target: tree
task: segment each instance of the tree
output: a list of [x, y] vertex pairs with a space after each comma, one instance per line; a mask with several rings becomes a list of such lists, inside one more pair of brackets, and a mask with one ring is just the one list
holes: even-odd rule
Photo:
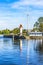
[[19, 28], [16, 28], [12, 30], [12, 33], [17, 34], [21, 33], [20, 32]]
[[27, 34], [27, 30], [25, 29], [23, 29], [23, 35], [26, 35]]
[[0, 34], [2, 34], [2, 31], [0, 31]]
[[26, 33], [28, 31], [25, 29], [23, 29], [23, 33]]
[[6, 29], [7, 30], [2, 30], [2, 34], [10, 34], [10, 30]]
[[35, 21], [34, 28], [38, 28], [39, 27], [39, 23], [37, 21], [36, 23]]
[[43, 32], [43, 23], [40, 23], [39, 27], [39, 31]]
[[38, 31], [43, 32], [43, 17], [40, 17], [36, 23], [35, 21], [34, 28], [36, 31], [40, 30]]
[[43, 17], [40, 17], [38, 20], [39, 23], [43, 23]]

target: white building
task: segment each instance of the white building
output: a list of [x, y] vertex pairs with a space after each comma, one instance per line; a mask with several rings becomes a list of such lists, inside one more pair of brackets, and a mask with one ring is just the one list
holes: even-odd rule
[[43, 32], [31, 32], [30, 31], [29, 36], [43, 36]]

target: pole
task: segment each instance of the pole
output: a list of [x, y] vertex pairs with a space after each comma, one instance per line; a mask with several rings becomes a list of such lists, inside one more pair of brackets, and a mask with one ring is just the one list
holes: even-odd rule
[[29, 15], [27, 13], [27, 35], [28, 33], [28, 17]]

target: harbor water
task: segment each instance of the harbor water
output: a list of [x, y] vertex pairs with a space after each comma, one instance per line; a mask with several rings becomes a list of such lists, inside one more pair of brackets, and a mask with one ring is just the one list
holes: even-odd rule
[[33, 40], [35, 39], [31, 40], [25, 40], [27, 39], [20, 40], [22, 39], [18, 40], [14, 40], [13, 42], [12, 38], [0, 38], [0, 65], [43, 65], [43, 40], [42, 39], [40, 40]]

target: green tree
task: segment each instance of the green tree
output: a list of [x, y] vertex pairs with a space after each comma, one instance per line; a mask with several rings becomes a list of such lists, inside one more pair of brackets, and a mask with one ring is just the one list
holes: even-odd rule
[[27, 30], [25, 29], [23, 29], [23, 35], [27, 35]]
[[34, 28], [38, 28], [39, 27], [39, 23], [37, 21], [36, 23], [35, 21]]
[[2, 31], [0, 31], [0, 34], [2, 34]]
[[38, 20], [39, 23], [43, 23], [43, 17], [40, 17]]
[[17, 34], [21, 33], [20, 32], [19, 28], [16, 28], [12, 30], [12, 33]]
[[39, 27], [39, 31], [43, 32], [43, 23], [40, 23]]
[[10, 34], [10, 30], [6, 29], [7, 30], [2, 30], [2, 34]]
[[43, 32], [43, 17], [40, 17], [36, 23], [35, 21], [34, 28], [37, 32], [38, 31]]

